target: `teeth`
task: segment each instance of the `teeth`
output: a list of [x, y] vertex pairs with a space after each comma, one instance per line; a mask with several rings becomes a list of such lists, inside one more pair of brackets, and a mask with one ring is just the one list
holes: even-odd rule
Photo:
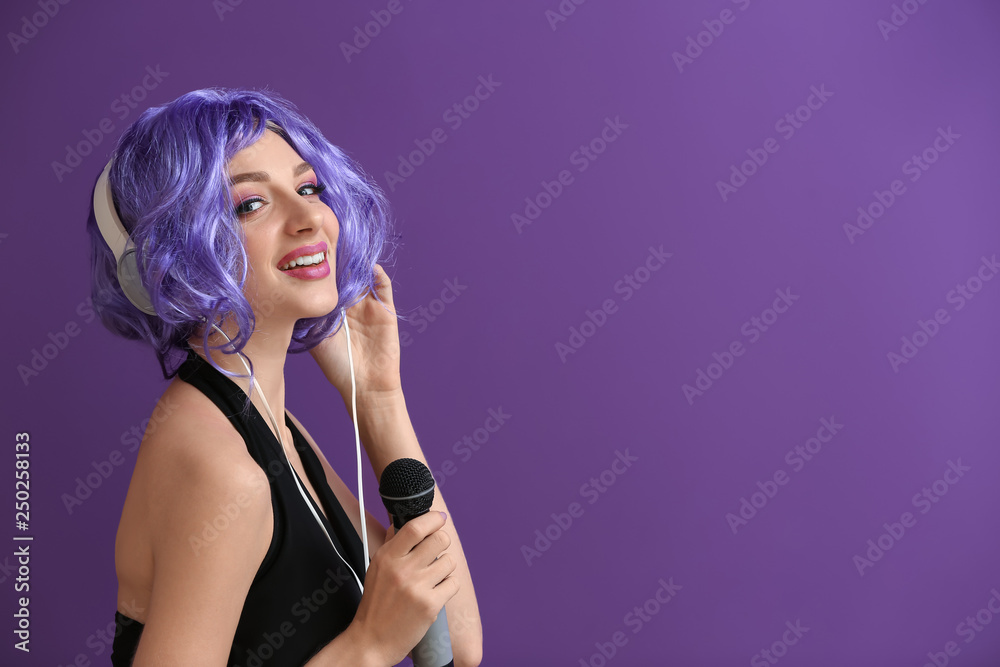
[[313, 255], [302, 256], [290, 262], [279, 268], [282, 270], [288, 270], [299, 266], [314, 265], [322, 262], [325, 256], [325, 252], [320, 252]]

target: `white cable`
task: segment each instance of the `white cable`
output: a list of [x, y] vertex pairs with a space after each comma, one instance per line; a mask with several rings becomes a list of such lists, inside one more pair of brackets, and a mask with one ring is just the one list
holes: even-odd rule
[[[363, 595], [364, 589], [359, 577], [347, 561], [336, 548], [331, 537], [299, 479], [284, 449], [282, 433], [264, 395], [263, 391], [258, 391], [268, 416], [273, 426], [283, 455], [299, 490], [311, 512], [327, 536], [332, 548], [337, 555], [353, 574]], [[363, 543], [365, 558], [364, 564], [367, 571], [368, 562], [367, 539], [365, 530]], [[251, 372], [242, 352], [236, 351], [246, 370], [249, 379]], [[232, 341], [224, 331], [213, 323], [213, 328], [220, 332], [231, 345]], [[362, 519], [362, 528], [366, 530], [366, 524], [364, 520], [364, 508], [363, 500], [361, 505]], [[359, 486], [361, 469], [360, 460], [360, 443], [358, 453]], [[352, 363], [352, 398], [354, 387], [353, 361]], [[256, 383], [256, 379], [250, 383], [251, 393]], [[356, 435], [358, 428], [355, 416], [355, 423]]]
[[350, 333], [346, 313], [342, 308], [342, 312], [347, 341], [349, 362], [351, 373], [352, 390], [351, 394], [352, 404], [352, 411], [356, 437], [358, 492], [358, 498], [360, 507], [364, 561], [366, 572], [369, 565], [369, 550], [367, 536], [366, 516], [363, 492], [361, 448], [359, 428], [357, 418], [356, 389], [353, 360], [350, 342]]

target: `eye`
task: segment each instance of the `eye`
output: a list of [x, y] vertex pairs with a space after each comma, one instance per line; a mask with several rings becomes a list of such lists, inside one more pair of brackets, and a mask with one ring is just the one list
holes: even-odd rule
[[326, 190], [326, 185], [322, 184], [305, 184], [297, 191], [304, 196], [314, 195], [318, 195]]
[[246, 216], [258, 210], [263, 204], [263, 200], [258, 197], [252, 197], [242, 201], [235, 209], [236, 214], [239, 216]]

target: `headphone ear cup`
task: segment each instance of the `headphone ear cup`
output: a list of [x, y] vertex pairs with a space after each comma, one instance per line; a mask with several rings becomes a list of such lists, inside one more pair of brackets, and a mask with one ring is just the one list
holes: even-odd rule
[[113, 162], [113, 158], [107, 164], [95, 186], [93, 201], [93, 209], [96, 222], [103, 238], [116, 259], [117, 267], [116, 273], [119, 284], [123, 292], [132, 304], [141, 311], [150, 315], [157, 315], [147, 291], [142, 284], [137, 264], [136, 248], [121, 222], [115, 209], [109, 177]]
[[145, 313], [152, 315], [157, 314], [151, 303], [150, 295], [142, 284], [137, 265], [136, 250], [129, 242], [129, 246], [119, 259], [117, 267], [117, 277], [123, 292], [132, 304]]

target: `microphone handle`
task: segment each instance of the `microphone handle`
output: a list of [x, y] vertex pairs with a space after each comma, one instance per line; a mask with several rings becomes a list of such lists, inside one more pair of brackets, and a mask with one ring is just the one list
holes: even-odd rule
[[412, 652], [412, 660], [415, 667], [454, 667], [453, 656], [446, 614], [446, 610], [442, 608], [436, 619], [422, 639], [417, 643]]
[[[416, 644], [411, 654], [414, 667], [454, 667], [453, 656], [445, 607], [442, 607], [436, 619], [432, 624], [423, 638]], [[426, 511], [419, 514], [408, 516], [392, 515], [392, 521], [396, 532], [411, 519], [426, 513]]]

